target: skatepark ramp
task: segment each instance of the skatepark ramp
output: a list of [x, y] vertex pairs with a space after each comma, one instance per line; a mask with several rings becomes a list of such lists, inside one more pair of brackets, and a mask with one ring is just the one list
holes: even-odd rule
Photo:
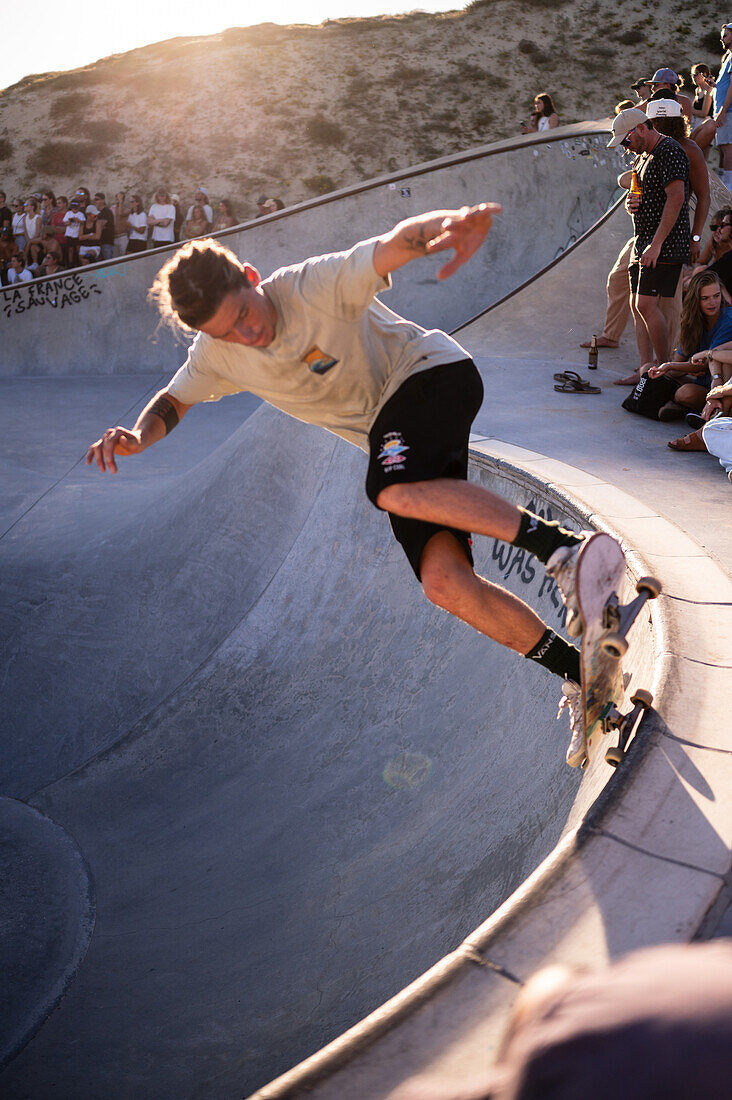
[[[69, 307], [34, 305], [20, 314], [7, 294], [3, 332], [8, 355], [0, 405], [0, 625], [3, 709], [0, 902], [5, 916], [0, 962], [7, 982], [0, 1018], [0, 1092], [3, 1097], [155, 1098], [319, 1095], [383, 1098], [410, 1073], [430, 1068], [447, 1081], [491, 1050], [519, 983], [545, 960], [594, 963], [638, 944], [691, 936], [720, 885], [727, 802], [712, 786], [698, 731], [714, 717], [712, 676], [722, 657], [704, 639], [720, 637], [726, 588], [688, 538], [658, 565], [631, 556], [627, 583], [651, 570], [678, 588], [683, 569], [688, 600], [659, 600], [633, 627], [633, 682], [663, 698], [617, 774], [599, 762], [582, 775], [565, 768], [567, 726], [556, 721], [556, 680], [427, 604], [383, 517], [364, 499], [364, 456], [343, 442], [240, 396], [192, 410], [182, 428], [112, 479], [80, 465], [87, 444], [109, 421], [127, 422], [178, 364], [181, 350], [148, 342], [153, 322], [141, 300], [160, 255], [138, 260]], [[615, 531], [634, 545], [648, 529], [671, 544], [659, 517], [600, 479], [524, 447], [477, 435], [470, 476], [553, 519]], [[568, 244], [572, 226], [543, 217], [550, 240], [528, 241], [524, 161], [497, 186], [504, 154], [535, 153], [533, 142], [506, 143], [483, 163], [484, 178], [463, 187], [458, 164], [451, 203], [496, 196], [507, 206], [517, 196], [525, 206], [504, 241], [516, 286]], [[354, 211], [353, 240], [403, 216], [385, 207], [359, 222], [357, 196], [345, 194], [343, 208], [324, 203], [242, 229], [267, 256], [266, 233], [279, 243], [278, 263], [345, 243], [327, 221], [337, 209]], [[564, 614], [556, 591], [534, 559], [492, 540], [475, 539], [476, 565], [485, 575], [515, 590], [560, 630]], [[606, 182], [592, 217], [599, 219], [612, 199], [612, 172], [589, 154], [558, 149], [555, 164]], [[469, 295], [503, 296], [485, 281], [442, 286], [451, 327], [478, 311]], [[427, 171], [378, 198], [440, 206]], [[435, 291], [432, 275], [403, 291], [416, 306]], [[546, 143], [591, 141], [590, 124]], [[696, 664], [680, 663], [680, 638], [693, 639]], [[59, 340], [50, 352], [44, 345], [43, 317]], [[130, 343], [115, 326], [129, 307]], [[713, 762], [719, 775], [730, 769], [721, 746]], [[321, 244], [307, 214], [323, 219]], [[92, 281], [115, 263], [78, 275]]]

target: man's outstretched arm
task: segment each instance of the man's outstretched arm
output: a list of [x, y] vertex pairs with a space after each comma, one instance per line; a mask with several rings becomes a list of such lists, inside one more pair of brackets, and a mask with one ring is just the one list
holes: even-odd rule
[[91, 465], [95, 460], [101, 472], [108, 469], [114, 473], [118, 473], [114, 454], [127, 455], [139, 453], [167, 435], [179, 422], [191, 406], [183, 404], [164, 389], [156, 394], [140, 414], [133, 428], [129, 429], [119, 426], [107, 430], [102, 437], [90, 446], [86, 456], [86, 464]]
[[402, 221], [378, 240], [374, 252], [374, 267], [382, 278], [418, 257], [452, 249], [455, 253], [454, 257], [438, 271], [438, 279], [445, 279], [451, 275], [476, 252], [486, 238], [492, 224], [493, 216], [501, 212], [502, 207], [495, 203], [485, 203], [470, 207], [466, 206], [458, 210], [433, 211]]

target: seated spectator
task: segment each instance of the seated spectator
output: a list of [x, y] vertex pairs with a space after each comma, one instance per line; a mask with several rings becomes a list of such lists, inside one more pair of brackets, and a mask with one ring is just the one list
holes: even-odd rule
[[25, 214], [23, 202], [19, 199], [14, 199], [12, 205], [12, 233], [18, 249], [24, 251], [27, 243], [27, 239], [25, 233]]
[[0, 231], [6, 227], [12, 233], [12, 211], [7, 204], [6, 195], [5, 191], [0, 191]]
[[207, 219], [203, 204], [195, 203], [192, 209], [192, 216], [186, 221], [185, 228], [185, 234], [188, 239], [208, 235], [211, 230], [211, 222]]
[[700, 147], [706, 156], [716, 133], [716, 126], [712, 114], [713, 93], [715, 82], [709, 67], [704, 64], [695, 64], [691, 69], [691, 77], [696, 90], [692, 104], [691, 137]]
[[718, 259], [732, 248], [732, 222], [730, 218], [732, 211], [732, 207], [722, 207], [711, 215], [709, 227], [711, 235], [705, 244], [699, 258], [699, 264], [705, 266], [715, 263]]
[[97, 228], [97, 216], [99, 212], [95, 205], [89, 203], [85, 212], [85, 224], [81, 228], [79, 236], [79, 247], [78, 251], [80, 264], [87, 265], [100, 259], [101, 253], [101, 245]]
[[[712, 383], [709, 367], [709, 357], [706, 352], [719, 346], [732, 345], [732, 309], [724, 302], [721, 283], [717, 275], [707, 269], [692, 277], [685, 296], [681, 315], [680, 340], [673, 361], [651, 366], [648, 373], [651, 378], [666, 376], [680, 382], [672, 400], [666, 403], [659, 412], [658, 420], [667, 421], [683, 418], [687, 412], [700, 412], [706, 402], [707, 393]], [[706, 449], [688, 444], [688, 436], [669, 444], [675, 450]]]
[[11, 259], [16, 253], [17, 249], [12, 234], [11, 229], [6, 226], [0, 229], [0, 283], [7, 286], [7, 273], [9, 269]]
[[208, 193], [206, 187], [200, 186], [195, 192], [194, 197], [194, 201], [188, 209], [185, 219], [186, 224], [192, 219], [194, 205], [199, 204], [203, 207], [206, 219], [211, 225], [213, 222], [213, 211], [208, 202]]
[[7, 273], [8, 283], [11, 285], [17, 282], [26, 282], [31, 281], [33, 277], [31, 271], [26, 267], [24, 255], [18, 251], [11, 259], [9, 268]]
[[213, 233], [225, 229], [230, 228], [237, 224], [231, 203], [227, 200], [221, 200], [219, 204], [219, 210], [213, 226]]
[[152, 230], [151, 239], [154, 247], [169, 243], [173, 243], [174, 239], [176, 210], [170, 199], [167, 189], [159, 188], [155, 195], [155, 201], [150, 207], [147, 219], [147, 224]]
[[551, 96], [546, 93], [539, 93], [534, 100], [534, 109], [528, 124], [522, 124], [521, 133], [542, 132], [559, 125], [559, 120]]
[[98, 190], [95, 194], [94, 203], [98, 211], [95, 223], [96, 236], [101, 248], [101, 260], [111, 260], [114, 256], [114, 246], [115, 230], [114, 215], [112, 211], [107, 205], [104, 193]]
[[[728, 302], [732, 299], [732, 247], [725, 250], [708, 265], [707, 270], [712, 272], [718, 276], [725, 290], [725, 297]], [[725, 241], [732, 237], [732, 210], [726, 210], [722, 216], [722, 223]]]
[[134, 254], [147, 250], [148, 221], [141, 198], [138, 194], [134, 194], [131, 199], [131, 209], [127, 221], [129, 240], [126, 250], [126, 254]]
[[629, 99], [624, 99], [615, 105], [614, 112], [615, 115], [618, 115], [621, 111], [634, 108], [635, 104]]
[[66, 267], [77, 267], [79, 256], [79, 239], [82, 228], [85, 224], [85, 215], [81, 208], [81, 204], [78, 195], [74, 195], [69, 204], [69, 208], [63, 218], [65, 229], [63, 245], [63, 262]]
[[114, 218], [114, 255], [119, 256], [124, 255], [126, 251], [129, 239], [127, 222], [130, 212], [130, 208], [126, 201], [126, 197], [124, 192], [118, 192], [115, 197], [115, 201], [111, 207]]
[[58, 258], [54, 252], [48, 252], [42, 262], [37, 276], [46, 275], [55, 275], [64, 270]]
[[270, 198], [265, 195], [260, 195], [257, 202], [259, 212], [256, 217], [261, 217], [278, 211], [284, 208], [284, 204], [280, 199]]

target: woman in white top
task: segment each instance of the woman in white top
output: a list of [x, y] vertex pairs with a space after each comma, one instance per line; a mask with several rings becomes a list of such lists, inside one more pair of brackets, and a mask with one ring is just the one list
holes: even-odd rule
[[130, 201], [131, 209], [127, 219], [129, 239], [125, 254], [132, 254], [142, 252], [147, 249], [148, 217], [144, 210], [141, 198], [138, 194], [133, 194]]
[[38, 202], [32, 197], [27, 200], [24, 221], [24, 232], [26, 239], [26, 257], [30, 244], [36, 242], [41, 244], [42, 224], [42, 218]]
[[25, 215], [22, 201], [16, 198], [12, 204], [12, 233], [18, 249], [24, 251], [27, 243], [27, 239], [25, 229]]
[[559, 120], [551, 96], [546, 93], [539, 93], [534, 100], [534, 110], [528, 124], [523, 124], [521, 128], [522, 133], [542, 132], [558, 126]]
[[155, 201], [150, 207], [147, 219], [148, 226], [152, 228], [151, 238], [155, 245], [161, 245], [165, 243], [173, 243], [175, 239], [174, 232], [174, 226], [176, 214], [175, 207], [172, 203], [166, 189], [162, 188], [155, 192]]

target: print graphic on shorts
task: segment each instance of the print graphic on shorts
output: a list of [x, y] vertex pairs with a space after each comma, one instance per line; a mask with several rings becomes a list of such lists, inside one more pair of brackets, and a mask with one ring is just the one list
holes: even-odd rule
[[316, 345], [307, 352], [302, 361], [307, 364], [311, 372], [319, 374], [324, 374], [338, 363], [337, 359], [320, 350]]
[[385, 472], [405, 469], [405, 455], [409, 448], [400, 432], [389, 432], [383, 438], [380, 452], [376, 459], [380, 461]]

